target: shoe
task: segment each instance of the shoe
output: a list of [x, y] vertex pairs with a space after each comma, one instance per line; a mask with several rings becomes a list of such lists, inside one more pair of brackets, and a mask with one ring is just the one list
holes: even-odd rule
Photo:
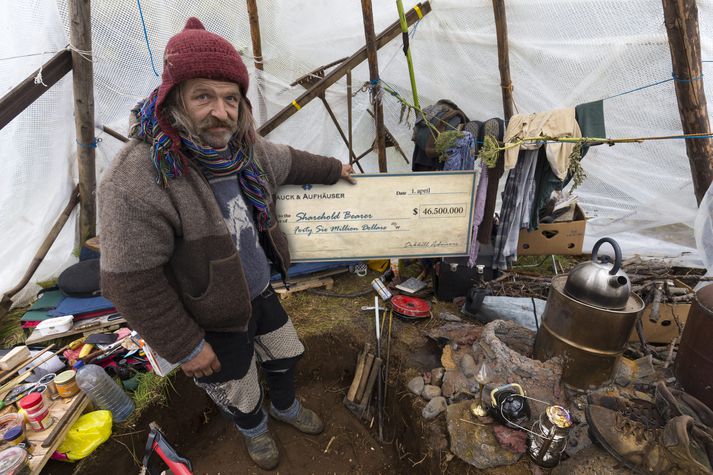
[[321, 433], [324, 429], [324, 424], [320, 417], [313, 411], [301, 405], [298, 415], [291, 419], [281, 416], [275, 412], [274, 408], [270, 405], [269, 413], [273, 418], [291, 425], [300, 431], [307, 434], [314, 435]]
[[248, 452], [252, 460], [260, 467], [265, 470], [272, 470], [278, 466], [279, 462], [279, 453], [277, 445], [269, 430], [261, 434], [251, 437], [245, 436], [245, 441]]
[[648, 429], [642, 424], [626, 417], [619, 412], [596, 405], [590, 405], [584, 410], [592, 439], [598, 442], [603, 448], [624, 465], [637, 473], [655, 475], [674, 473], [675, 465], [669, 453], [658, 441], [660, 431]]
[[692, 417], [684, 415], [676, 417], [668, 421], [662, 433], [661, 441], [671, 455], [676, 465], [687, 474], [713, 474], [713, 437], [704, 430], [700, 429]]
[[587, 397], [589, 404], [603, 407], [620, 413], [628, 418], [641, 423], [648, 429], [659, 429], [663, 428], [665, 421], [658, 412], [656, 405], [643, 399], [634, 398], [630, 399], [626, 399], [622, 397], [611, 396], [600, 393], [590, 393]]
[[713, 411], [695, 397], [683, 391], [667, 387], [662, 380], [656, 384], [655, 397], [656, 405], [659, 411], [666, 420], [683, 415], [687, 415], [693, 418], [695, 422], [706, 427], [713, 436]]

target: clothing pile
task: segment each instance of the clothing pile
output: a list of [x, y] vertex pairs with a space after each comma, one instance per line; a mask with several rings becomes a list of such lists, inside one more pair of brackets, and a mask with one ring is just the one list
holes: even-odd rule
[[[540, 222], [540, 212], [547, 204], [553, 192], [562, 190], [571, 180], [570, 161], [576, 144], [544, 140], [540, 141], [527, 141], [504, 151], [504, 169], [509, 171], [504, 191], [499, 223], [495, 240], [495, 250], [492, 268], [506, 270], [517, 258], [518, 235], [521, 229], [537, 230]], [[540, 137], [560, 138], [605, 137], [605, 131], [602, 101], [598, 101], [571, 108], [565, 108], [527, 115], [515, 115], [509, 120], [504, 140], [506, 145], [515, 143], [525, 138]], [[582, 157], [586, 154], [588, 147], [582, 146]]]

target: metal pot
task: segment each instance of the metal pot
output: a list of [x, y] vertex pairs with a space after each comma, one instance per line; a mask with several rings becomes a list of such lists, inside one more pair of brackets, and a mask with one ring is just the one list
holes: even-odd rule
[[[631, 291], [631, 284], [627, 275], [621, 270], [622, 256], [621, 249], [615, 240], [607, 237], [601, 239], [594, 245], [591, 262], [585, 262], [578, 265], [569, 273], [564, 289], [565, 294], [583, 303], [603, 308], [620, 310], [626, 307]], [[605, 243], [609, 243], [613, 247], [615, 254], [615, 263], [599, 262], [597, 258], [600, 246]]]

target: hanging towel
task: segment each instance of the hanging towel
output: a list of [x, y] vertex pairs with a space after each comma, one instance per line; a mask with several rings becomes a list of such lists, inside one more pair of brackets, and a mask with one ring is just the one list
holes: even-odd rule
[[[526, 137], [535, 137], [543, 135], [554, 137], [573, 137], [578, 138], [582, 137], [580, 128], [576, 120], [574, 108], [563, 108], [549, 111], [526, 115], [514, 115], [510, 120], [505, 135], [505, 144], [511, 143]], [[565, 180], [569, 167], [569, 158], [574, 148], [574, 143], [551, 142], [545, 145], [548, 161], [554, 173], [561, 180]], [[539, 142], [527, 142], [517, 147], [513, 147], [505, 151], [505, 170], [511, 170], [516, 166], [520, 150], [534, 150], [543, 145]]]

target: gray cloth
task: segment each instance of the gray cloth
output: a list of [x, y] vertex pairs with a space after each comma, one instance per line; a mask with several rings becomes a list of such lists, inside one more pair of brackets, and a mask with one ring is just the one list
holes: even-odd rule
[[238, 250], [247, 282], [251, 300], [258, 296], [268, 285], [270, 277], [269, 263], [264, 251], [260, 245], [253, 215], [253, 207], [246, 203], [235, 173], [224, 177], [216, 177], [210, 176], [206, 173], [209, 183], [222, 212], [224, 218], [234, 242]]

